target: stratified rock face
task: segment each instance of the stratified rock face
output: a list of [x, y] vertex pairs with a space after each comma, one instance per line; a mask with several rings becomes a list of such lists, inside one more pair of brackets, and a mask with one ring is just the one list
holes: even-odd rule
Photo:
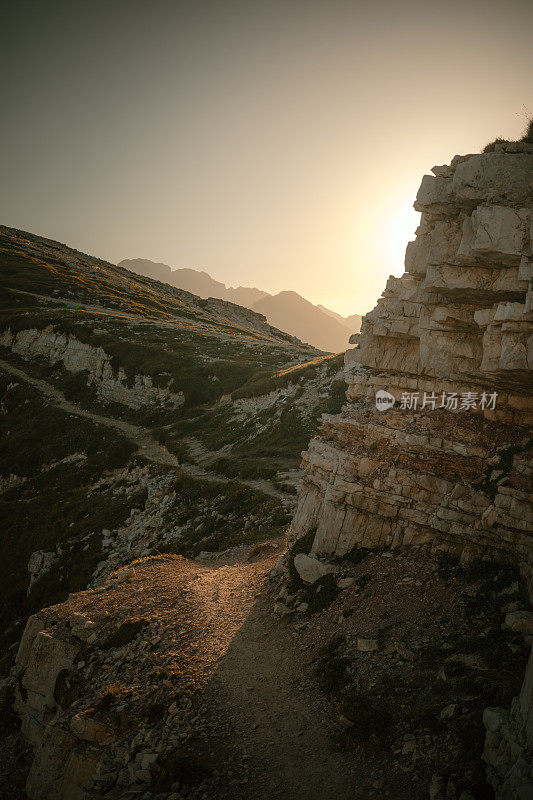
[[122, 404], [135, 409], [148, 406], [176, 408], [184, 403], [183, 393], [171, 393], [169, 389], [153, 386], [151, 376], [135, 375], [133, 387], [127, 385], [125, 372], [121, 369], [115, 372], [111, 364], [111, 359], [101, 347], [95, 347], [79, 341], [74, 336], [56, 332], [51, 325], [42, 330], [32, 329], [22, 330], [15, 334], [8, 329], [0, 333], [0, 347], [4, 347], [27, 360], [38, 358], [44, 358], [52, 364], [62, 363], [65, 369], [74, 374], [86, 371], [88, 375], [88, 384], [94, 385], [101, 399]]
[[[312, 554], [346, 554], [352, 547], [427, 545], [469, 558], [490, 554], [517, 563], [528, 578], [533, 572], [533, 534], [530, 490], [532, 469], [528, 447], [528, 428], [533, 420], [532, 384], [533, 356], [533, 144], [511, 143], [494, 152], [454, 158], [450, 166], [433, 167], [434, 176], [424, 176], [414, 207], [423, 213], [415, 241], [407, 246], [404, 276], [390, 279], [374, 310], [365, 316], [356, 347], [346, 353], [347, 405], [338, 416], [324, 416], [321, 432], [302, 456], [306, 473], [290, 535], [297, 539], [316, 527]], [[380, 389], [385, 400], [377, 409], [376, 394]]]

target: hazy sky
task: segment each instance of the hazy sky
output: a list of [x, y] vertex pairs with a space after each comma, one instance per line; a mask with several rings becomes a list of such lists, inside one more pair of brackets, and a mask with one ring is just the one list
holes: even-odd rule
[[0, 21], [2, 92], [0, 134], [0, 222], [59, 240], [113, 262], [138, 256], [180, 267], [202, 268], [227, 284], [255, 285], [271, 292], [293, 289], [342, 313], [366, 312], [373, 306], [390, 273], [401, 274], [405, 247], [418, 221], [411, 206], [423, 173], [459, 153], [476, 152], [494, 137], [518, 138], [533, 110], [533, 2], [529, 0], [419, 0], [240, 2], [171, 2], [4, 1]]

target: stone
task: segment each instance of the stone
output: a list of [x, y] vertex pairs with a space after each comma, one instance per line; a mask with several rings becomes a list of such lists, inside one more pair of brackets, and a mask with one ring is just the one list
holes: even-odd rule
[[80, 648], [52, 635], [47, 631], [42, 630], [35, 636], [22, 679], [22, 685], [41, 707], [55, 707], [54, 693], [57, 677], [62, 670], [68, 670], [72, 668], [74, 658]]
[[334, 565], [324, 564], [317, 559], [302, 553], [294, 556], [294, 566], [300, 577], [305, 583], [312, 584], [327, 574], [335, 572]]
[[484, 710], [483, 716], [483, 720], [485, 727], [488, 731], [498, 731], [502, 725], [507, 724], [509, 720], [509, 713], [499, 708], [489, 707]]
[[379, 648], [377, 641], [373, 639], [361, 638], [357, 638], [357, 649], [362, 652], [372, 652], [378, 650]]
[[439, 206], [446, 205], [451, 202], [451, 197], [450, 193], [452, 184], [450, 178], [439, 176], [424, 175], [415, 201], [414, 206], [417, 211], [422, 211], [433, 206]]
[[337, 584], [339, 589], [344, 590], [353, 586], [355, 582], [355, 578], [351, 577], [346, 577], [338, 580]]
[[27, 591], [27, 595], [29, 595], [34, 583], [43, 575], [49, 571], [55, 559], [55, 553], [47, 551], [36, 551], [32, 553], [28, 562], [28, 571], [30, 574], [30, 582]]
[[26, 783], [26, 794], [30, 800], [47, 800], [64, 796], [61, 790], [65, 777], [65, 767], [76, 744], [76, 739], [69, 732], [54, 726], [48, 726], [43, 732], [42, 746], [37, 750], [30, 769]]
[[533, 612], [523, 610], [519, 610], [507, 614], [506, 616], [505, 623], [507, 627], [516, 632], [522, 633], [525, 635], [533, 635]]
[[135, 576], [135, 571], [133, 567], [124, 567], [116, 572], [115, 576], [115, 580], [120, 584], [130, 580]]
[[411, 661], [415, 659], [415, 653], [411, 650], [404, 644], [401, 642], [395, 642], [394, 646], [397, 653], [400, 657], [406, 660]]
[[518, 209], [497, 205], [492, 206], [480, 206], [463, 222], [463, 234], [457, 253], [458, 260], [462, 263], [480, 263], [510, 265], [520, 264], [528, 235], [527, 231], [530, 223], [530, 212], [526, 209]]
[[15, 660], [16, 667], [20, 670], [25, 669], [27, 664], [34, 640], [37, 634], [46, 627], [47, 621], [44, 615], [36, 614], [29, 617], [20, 642]]
[[7, 347], [24, 359], [44, 358], [52, 364], [62, 363], [66, 371], [76, 374], [86, 371], [88, 375], [88, 383], [96, 388], [98, 394], [103, 400], [120, 403], [134, 409], [149, 406], [177, 408], [183, 404], [185, 399], [183, 393], [173, 393], [167, 388], [154, 387], [150, 376], [140, 375], [133, 376], [133, 386], [128, 386], [126, 372], [120, 368], [115, 371], [111, 364], [111, 357], [100, 347], [94, 347], [78, 340], [75, 336], [61, 334], [50, 325], [42, 330], [26, 329], [13, 334], [8, 328], [0, 334], [0, 346]]
[[[532, 153], [504, 151], [456, 158], [447, 169], [438, 168], [438, 175], [424, 177], [416, 200], [423, 212], [415, 241], [407, 246], [405, 274], [400, 278], [390, 277], [376, 307], [364, 317], [356, 347], [345, 355], [348, 404], [338, 416], [325, 415], [320, 432], [303, 455], [303, 483], [290, 532], [291, 542], [315, 527], [312, 556], [342, 556], [354, 547], [383, 547], [426, 544], [431, 541], [454, 546], [459, 556], [465, 551], [470, 561], [489, 550], [519, 555], [525, 576], [533, 576], [533, 514], [529, 497], [504, 502], [485, 490], [473, 492], [470, 487], [481, 480], [479, 459], [492, 456], [494, 436], [515, 437], [523, 431], [524, 443], [533, 420], [533, 401], [527, 387], [533, 369], [533, 316], [525, 302], [530, 271], [531, 189]], [[445, 404], [446, 416], [439, 412], [442, 396], [462, 397], [471, 392], [479, 401], [468, 407], [457, 403], [452, 426], [446, 424], [454, 406]], [[478, 432], [473, 439], [463, 414], [477, 414], [495, 427]], [[433, 396], [433, 404], [421, 417], [425, 433], [408, 429], [407, 411], [418, 420], [424, 402]], [[378, 391], [394, 398], [396, 404], [384, 414], [374, 406]], [[519, 457], [513, 459], [507, 477], [520, 482], [525, 465]], [[388, 475], [400, 452], [409, 463], [393, 478]], [[439, 466], [428, 475], [419, 460], [438, 458]], [[400, 409], [403, 395], [416, 396], [416, 408]], [[459, 477], [452, 464], [458, 454], [466, 469]], [[487, 397], [494, 391], [494, 408], [487, 408]], [[513, 426], [506, 434], [502, 426]]]
[[[533, 508], [531, 502], [531, 456], [530, 433], [533, 422], [533, 291], [532, 287], [533, 147], [525, 142], [497, 144], [494, 152], [458, 156], [423, 177], [414, 206], [422, 215], [415, 240], [407, 245], [403, 276], [390, 276], [374, 309], [363, 317], [360, 332], [345, 355], [346, 403], [337, 415], [324, 415], [319, 431], [302, 455], [303, 480], [289, 534], [290, 545], [315, 530], [311, 553], [314, 557], [339, 558], [357, 549], [422, 547], [452, 555], [465, 564], [484, 558], [517, 566], [533, 597]], [[486, 748], [489, 780], [495, 788], [497, 800], [528, 796], [531, 779], [521, 767], [531, 761], [533, 713], [522, 705], [526, 696], [533, 708], [533, 667], [528, 667], [522, 693], [512, 706], [508, 722], [494, 722], [494, 712], [487, 712], [488, 735]], [[505, 626], [533, 640], [531, 613], [516, 608], [508, 610]], [[431, 796], [443, 797], [448, 788], [440, 779], [432, 785]], [[399, 642], [395, 652], [407, 661], [417, 654]], [[510, 746], [500, 753], [494, 742], [500, 731]], [[461, 655], [467, 669], [487, 668]], [[384, 396], [390, 399], [385, 413], [376, 400]]]
[[70, 722], [70, 730], [77, 738], [94, 743], [101, 746], [111, 743], [115, 738], [115, 733], [114, 729], [87, 716], [75, 715]]
[[445, 720], [454, 718], [458, 712], [458, 705], [454, 703], [447, 705], [441, 712], [440, 715], [440, 720]]
[[521, 154], [487, 153], [474, 155], [457, 165], [451, 180], [451, 191], [455, 199], [460, 203], [484, 203], [490, 201], [500, 203], [508, 201], [512, 204], [531, 202], [531, 188], [533, 181], [533, 156], [525, 153]]
[[527, 798], [533, 796], [533, 775], [531, 771], [533, 760], [533, 654], [529, 660], [523, 685], [519, 696], [512, 701], [511, 709], [491, 708], [485, 709], [483, 719], [487, 732], [483, 754], [483, 758], [487, 765], [487, 779], [494, 789], [497, 800], [514, 800], [514, 798]]

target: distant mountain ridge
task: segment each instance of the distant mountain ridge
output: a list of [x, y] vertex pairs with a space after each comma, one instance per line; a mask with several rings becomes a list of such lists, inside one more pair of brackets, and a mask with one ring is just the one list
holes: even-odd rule
[[228, 287], [223, 283], [214, 279], [207, 272], [186, 268], [174, 269], [163, 263], [138, 258], [122, 260], [118, 265], [131, 271], [160, 281], [190, 292], [203, 298], [213, 297], [222, 299], [251, 309], [265, 315], [269, 323], [324, 351], [333, 352], [341, 352], [347, 348], [349, 336], [360, 330], [362, 317], [356, 313], [345, 318], [322, 305], [315, 305], [294, 291], [283, 291], [274, 295], [254, 287]]

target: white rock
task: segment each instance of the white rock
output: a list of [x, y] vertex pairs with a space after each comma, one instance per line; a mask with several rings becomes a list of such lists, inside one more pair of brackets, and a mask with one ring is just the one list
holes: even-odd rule
[[452, 703], [443, 709], [440, 714], [440, 719], [443, 720], [450, 719], [456, 716], [458, 711], [458, 704]]
[[348, 577], [339, 579], [337, 584], [339, 589], [343, 590], [348, 588], [352, 586], [355, 582], [355, 578], [351, 577]]
[[509, 712], [502, 708], [488, 707], [483, 711], [483, 721], [487, 731], [497, 731], [503, 725], [509, 721]]
[[126, 581], [130, 580], [135, 576], [135, 571], [133, 567], [125, 567], [117, 571], [115, 580], [116, 579], [117, 583], [122, 583]]
[[294, 556], [294, 565], [301, 579], [306, 583], [312, 584], [325, 575], [331, 573], [335, 572], [335, 566], [324, 564], [317, 559], [301, 553]]

